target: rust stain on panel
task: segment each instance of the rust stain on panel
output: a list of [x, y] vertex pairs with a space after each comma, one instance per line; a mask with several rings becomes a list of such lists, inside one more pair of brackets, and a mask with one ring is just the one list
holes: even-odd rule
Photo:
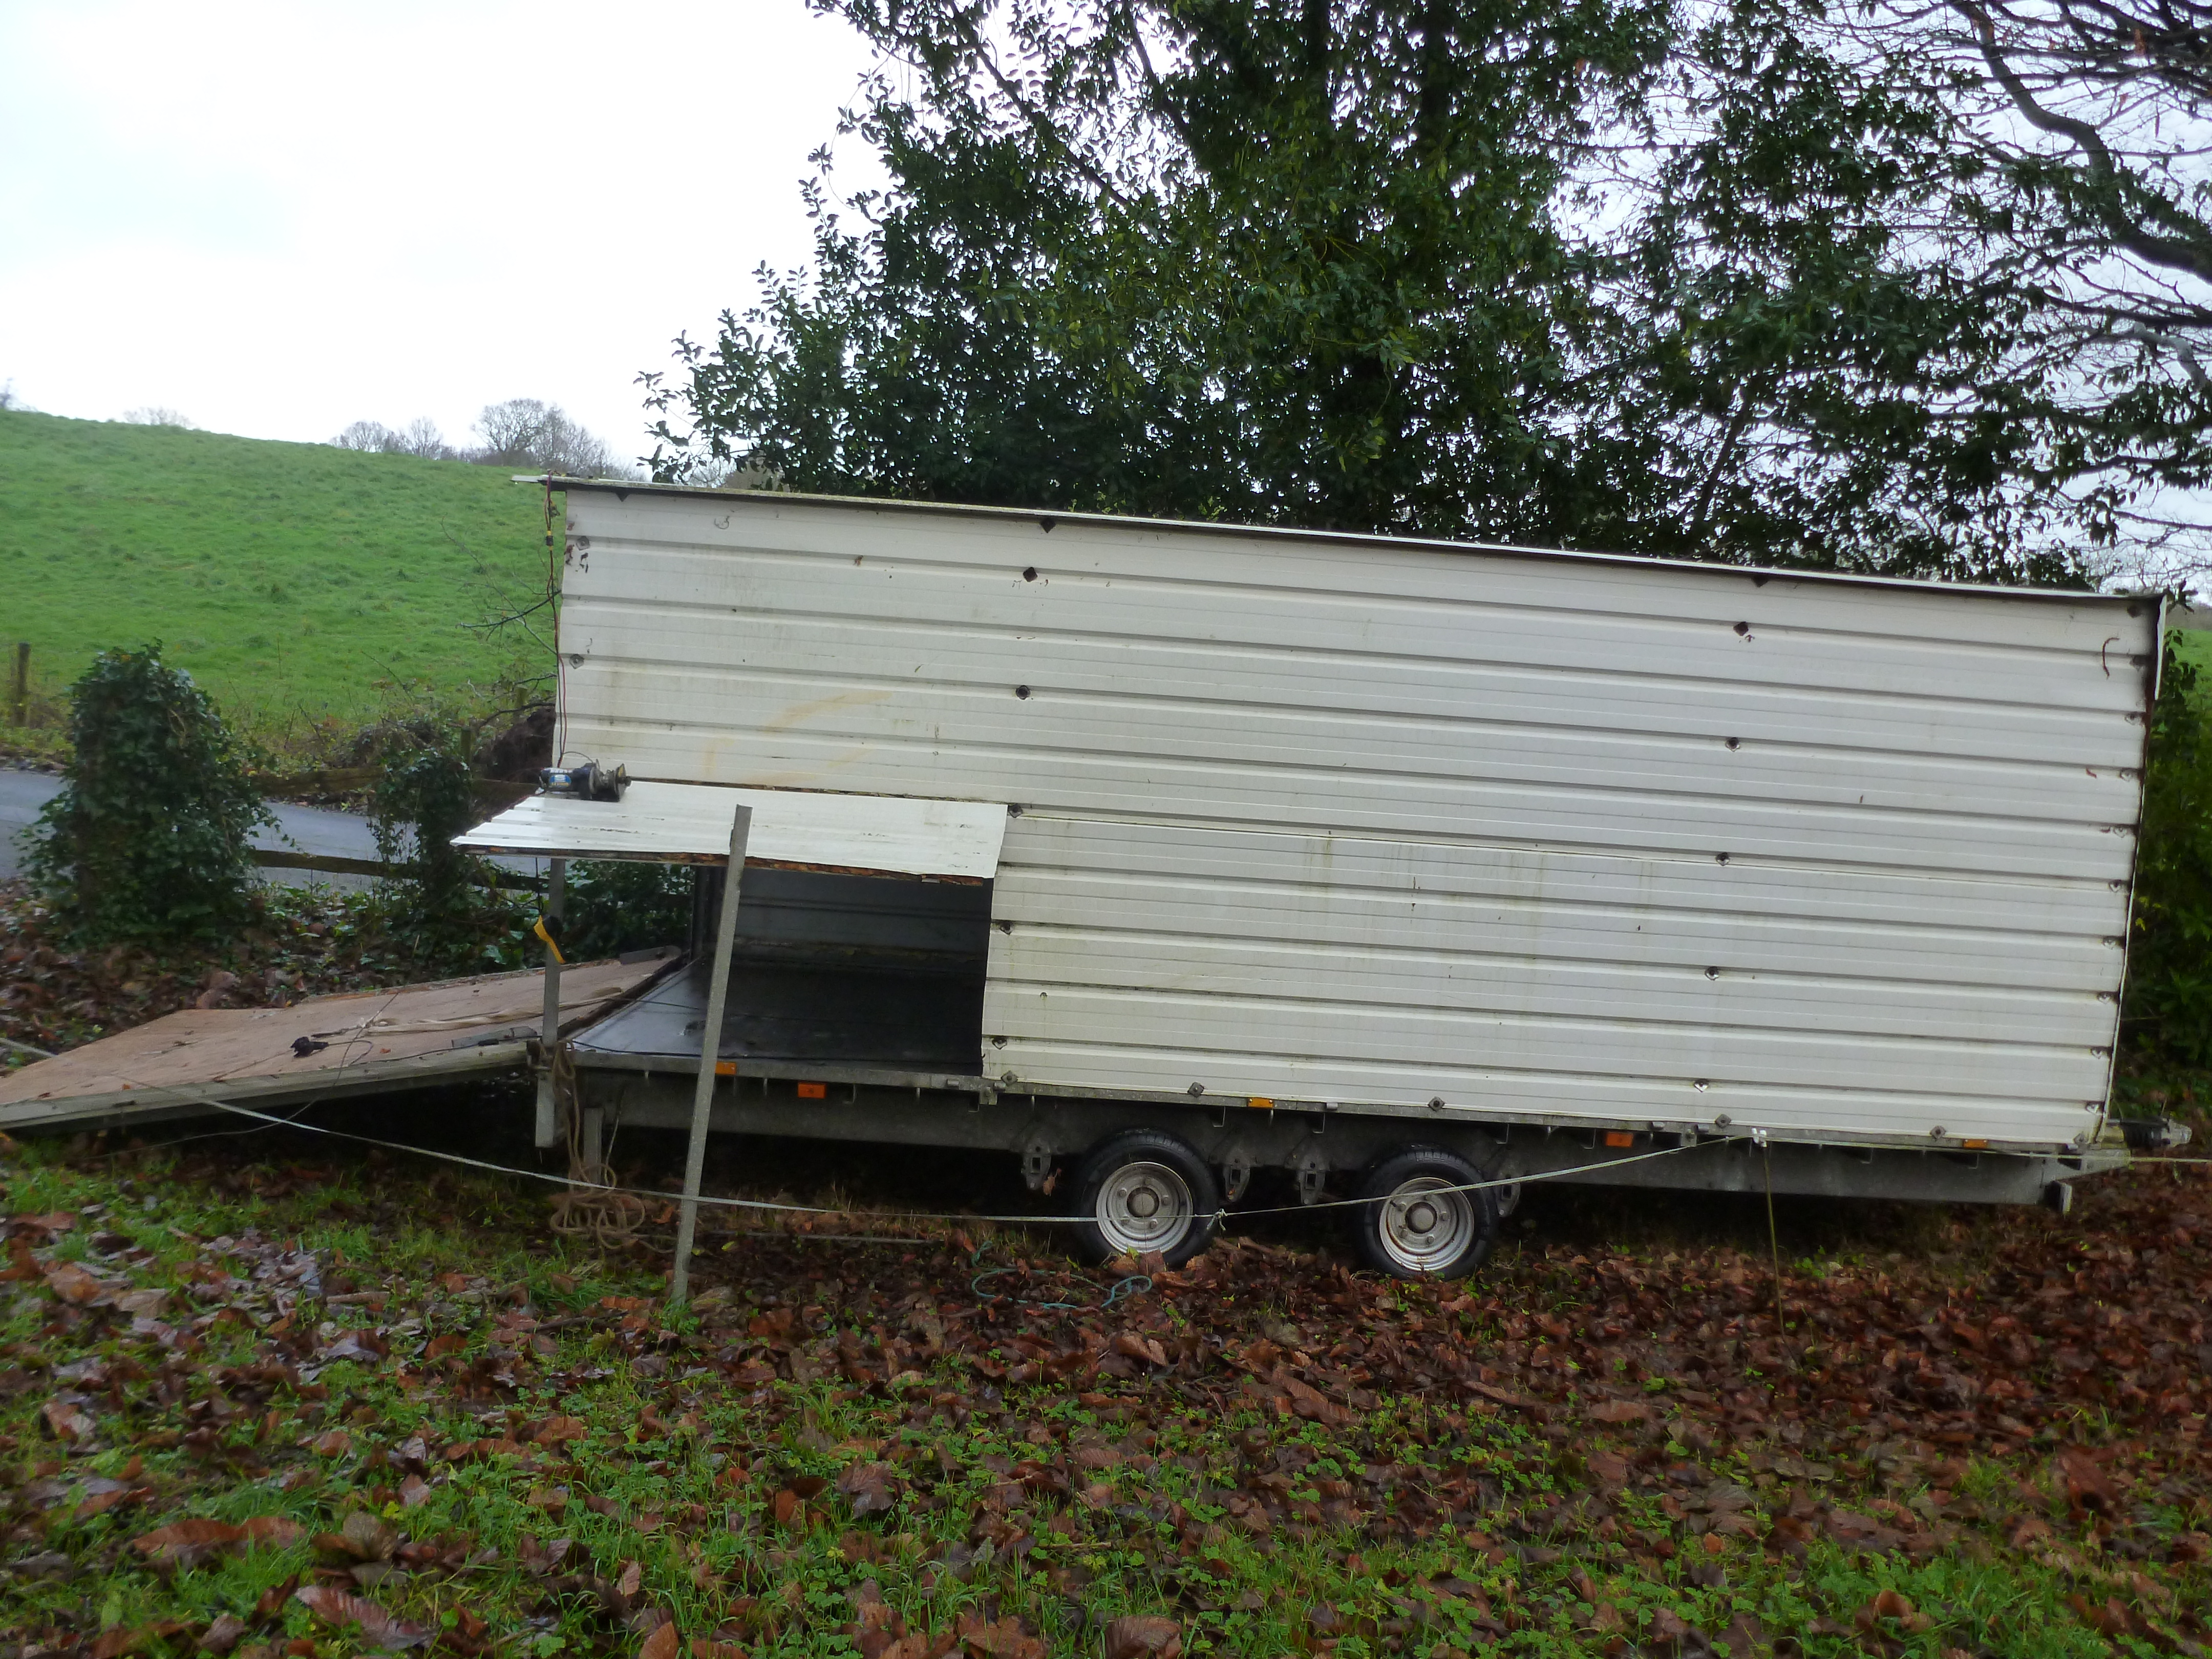
[[763, 724], [762, 731], [773, 731], [787, 729], [838, 708], [860, 706], [889, 699], [892, 694], [883, 689], [855, 689], [793, 705]]

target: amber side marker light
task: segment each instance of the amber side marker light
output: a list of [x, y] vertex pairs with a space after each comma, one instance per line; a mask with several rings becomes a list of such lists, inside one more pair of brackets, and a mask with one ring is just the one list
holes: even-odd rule
[[826, 1084], [822, 1082], [802, 1082], [797, 1084], [797, 1097], [805, 1099], [826, 1099]]
[[1632, 1132], [1616, 1131], [1606, 1131], [1603, 1136], [1603, 1145], [1609, 1148], [1629, 1148], [1633, 1146], [1636, 1138]]

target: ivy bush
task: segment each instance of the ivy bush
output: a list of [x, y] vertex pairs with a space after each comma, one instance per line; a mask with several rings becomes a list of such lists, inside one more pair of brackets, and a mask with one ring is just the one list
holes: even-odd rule
[[42, 809], [33, 832], [27, 868], [74, 935], [88, 942], [172, 941], [218, 936], [249, 919], [256, 905], [251, 834], [272, 819], [250, 776], [256, 757], [227, 727], [210, 698], [182, 671], [162, 663], [159, 641], [102, 653], [70, 691], [70, 754], [63, 789]]
[[406, 749], [386, 753], [382, 774], [370, 793], [370, 814], [380, 858], [398, 872], [381, 890], [381, 921], [394, 939], [434, 971], [463, 972], [522, 965], [528, 954], [526, 941], [534, 906], [488, 887], [489, 872], [483, 861], [454, 848], [451, 842], [479, 818], [466, 732], [439, 729]]
[[2123, 1025], [2130, 1063], [2136, 1066], [2212, 1066], [2212, 698], [2169, 634], [2161, 669], [2160, 694], [2152, 718]]
[[562, 935], [564, 952], [571, 961], [597, 959], [667, 945], [683, 945], [686, 941], [691, 917], [692, 867], [623, 860], [580, 860], [568, 866]]

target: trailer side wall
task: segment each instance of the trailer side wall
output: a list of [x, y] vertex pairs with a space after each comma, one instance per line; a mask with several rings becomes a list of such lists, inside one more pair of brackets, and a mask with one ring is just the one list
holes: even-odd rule
[[760, 495], [574, 489], [562, 631], [565, 750], [666, 780], [1018, 802], [996, 882], [981, 1069], [1008, 1088], [1222, 1094], [1464, 1116], [1769, 1128], [1782, 1136], [2054, 1147], [2096, 1130], [2109, 1084], [2157, 617], [2153, 602], [1968, 590], [1397, 542]]

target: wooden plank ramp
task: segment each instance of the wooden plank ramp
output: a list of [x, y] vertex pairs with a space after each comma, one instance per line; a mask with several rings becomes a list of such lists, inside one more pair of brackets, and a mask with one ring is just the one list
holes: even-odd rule
[[[499, 1073], [527, 1065], [542, 1014], [544, 970], [533, 969], [305, 1000], [284, 1008], [184, 1010], [0, 1076], [0, 1130], [146, 1121], [217, 1111], [226, 1103], [264, 1108], [342, 1096], [400, 1091]], [[673, 949], [626, 959], [574, 964], [562, 969], [561, 1030], [604, 1014], [645, 989], [678, 959]]]

